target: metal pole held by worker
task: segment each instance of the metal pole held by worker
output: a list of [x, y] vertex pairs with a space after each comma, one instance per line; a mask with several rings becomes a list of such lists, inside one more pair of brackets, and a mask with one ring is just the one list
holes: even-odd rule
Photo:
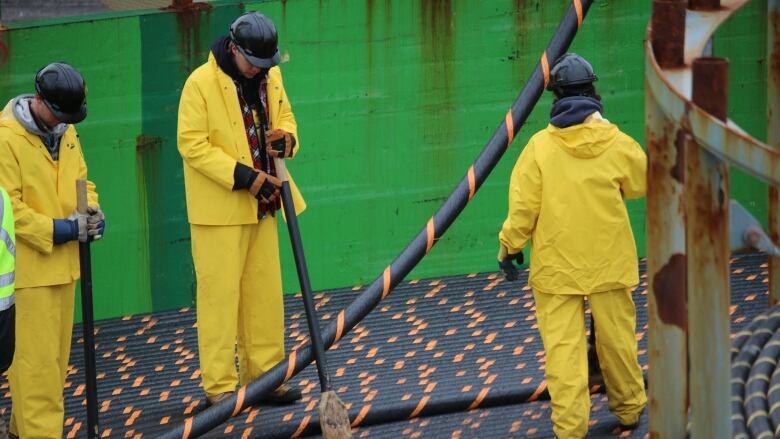
[[[80, 271], [81, 275], [80, 281], [84, 345], [83, 346], [84, 354], [87, 407], [87, 437], [91, 439], [99, 438], [98, 410], [96, 372], [96, 361], [94, 335], [93, 300], [90, 242], [79, 242]], [[78, 213], [87, 214], [87, 180], [76, 180], [77, 207]]]
[[290, 237], [303, 299], [309, 331], [321, 387], [321, 400], [318, 408], [323, 437], [327, 439], [346, 439], [352, 437], [349, 418], [344, 404], [330, 386], [324, 347], [313, 297], [298, 223], [294, 203], [292, 197], [284, 159], [274, 158], [278, 178], [282, 181], [281, 194], [283, 207]]

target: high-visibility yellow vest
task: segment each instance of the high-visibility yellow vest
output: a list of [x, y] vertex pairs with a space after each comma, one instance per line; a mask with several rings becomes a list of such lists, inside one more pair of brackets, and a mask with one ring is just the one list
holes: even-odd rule
[[15, 266], [15, 258], [16, 254], [14, 224], [13, 211], [9, 195], [4, 189], [0, 188], [0, 195], [2, 199], [0, 214], [2, 218], [2, 227], [0, 230], [0, 312], [9, 308], [14, 304]]

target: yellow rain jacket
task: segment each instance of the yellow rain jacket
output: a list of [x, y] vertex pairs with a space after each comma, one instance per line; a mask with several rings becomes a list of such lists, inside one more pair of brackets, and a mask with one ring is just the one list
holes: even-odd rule
[[[54, 161], [39, 137], [27, 131], [16, 119], [9, 102], [0, 114], [0, 184], [10, 195], [14, 213], [17, 251], [16, 289], [67, 284], [80, 278], [78, 242], [74, 241], [55, 246], [53, 242], [53, 219], [67, 217], [76, 210], [76, 179], [87, 179], [87, 168], [77, 133], [73, 125], [69, 125], [61, 140], [58, 161]], [[88, 204], [98, 206], [98, 197], [93, 183], [88, 181]]]
[[624, 199], [642, 197], [646, 190], [646, 155], [637, 142], [595, 113], [584, 123], [560, 129], [551, 125], [535, 134], [522, 152], [512, 172], [509, 191], [509, 212], [498, 238], [511, 254], [518, 253], [532, 237], [529, 283], [534, 290], [550, 294], [571, 294], [586, 295], [638, 284], [636, 247]]
[[[257, 223], [258, 201], [246, 190], [232, 191], [234, 180], [233, 176], [236, 160], [252, 168], [253, 165], [235, 85], [230, 77], [220, 69], [212, 53], [207, 62], [193, 72], [185, 83], [180, 101], [178, 124], [178, 148], [184, 162], [184, 175], [189, 223], [200, 225], [237, 225]], [[297, 126], [283, 85], [281, 72], [278, 67], [272, 67], [268, 74], [267, 99], [271, 128], [287, 131], [296, 138], [295, 154], [300, 144], [297, 132]], [[297, 214], [305, 210], [305, 202], [290, 175], [290, 186]]]

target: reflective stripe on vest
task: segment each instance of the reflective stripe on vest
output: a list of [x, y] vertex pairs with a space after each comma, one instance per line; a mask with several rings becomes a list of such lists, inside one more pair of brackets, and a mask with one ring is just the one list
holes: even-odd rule
[[11, 296], [0, 298], [0, 311], [4, 311], [8, 309], [15, 304], [15, 296], [13, 293]]
[[2, 201], [0, 204], [0, 217], [2, 217], [2, 226], [0, 229], [0, 239], [5, 245], [0, 244], [0, 274], [0, 294], [0, 312], [9, 308], [15, 303], [14, 291], [15, 273], [15, 253], [16, 255], [13, 212], [9, 196], [5, 190], [0, 189], [0, 196], [2, 196]]

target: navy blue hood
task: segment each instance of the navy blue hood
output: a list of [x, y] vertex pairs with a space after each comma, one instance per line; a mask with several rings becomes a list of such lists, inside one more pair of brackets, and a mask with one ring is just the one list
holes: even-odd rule
[[604, 110], [601, 102], [593, 98], [584, 96], [572, 96], [560, 99], [554, 103], [550, 114], [551, 118], [550, 123], [557, 128], [564, 128], [582, 123], [590, 115], [597, 111], [603, 114]]

